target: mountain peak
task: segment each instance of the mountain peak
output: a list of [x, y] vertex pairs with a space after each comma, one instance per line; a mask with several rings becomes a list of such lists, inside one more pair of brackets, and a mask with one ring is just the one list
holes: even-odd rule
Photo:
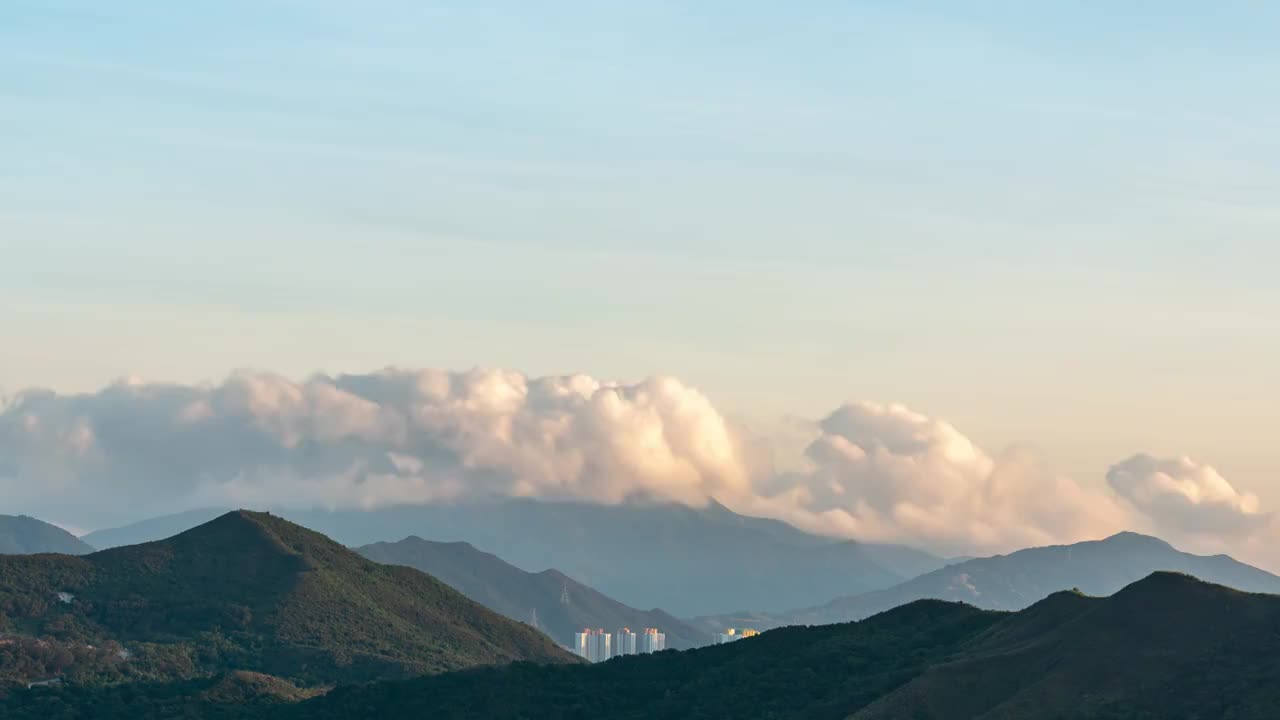
[[323, 568], [349, 567], [353, 552], [322, 534], [291, 522], [271, 513], [240, 509], [224, 513], [209, 521], [167, 539], [141, 545], [116, 547], [102, 552], [112, 557], [137, 560], [143, 557], [149, 558], [148, 562], [172, 565], [176, 571], [185, 575], [226, 575], [230, 583], [280, 583], [292, 573]]
[[1151, 573], [1144, 578], [1130, 584], [1111, 596], [1109, 601], [1114, 608], [1125, 608], [1150, 618], [1164, 611], [1186, 612], [1207, 602], [1213, 604], [1225, 597], [1244, 595], [1242, 591], [1205, 581], [1183, 572], [1161, 570]]
[[1127, 589], [1135, 590], [1149, 588], [1157, 589], [1164, 591], [1175, 589], [1196, 588], [1211, 588], [1215, 587], [1226, 588], [1200, 579], [1188, 573], [1169, 570], [1159, 570], [1151, 573], [1144, 578], [1129, 585]]
[[[214, 651], [198, 666], [172, 670], [178, 676], [234, 669], [268, 672], [309, 682], [362, 681], [377, 677], [411, 675], [519, 660], [573, 661], [538, 631], [497, 616], [434, 578], [412, 569], [378, 564], [316, 532], [267, 513], [236, 510], [165, 540], [113, 548], [79, 559], [51, 556], [40, 560], [54, 568], [20, 591], [42, 599], [66, 590], [78, 600], [69, 610], [51, 613], [33, 599], [18, 606], [33, 609], [20, 618], [37, 633], [61, 641], [135, 641], [197, 648], [208, 633], [224, 634], [232, 654], [225, 657]], [[111, 608], [101, 618], [85, 614], [88, 608]], [[0, 557], [0, 577], [10, 573]]]
[[1153, 547], [1173, 549], [1171, 545], [1160, 538], [1131, 531], [1122, 531], [1105, 538], [1100, 542], [1116, 546], [1137, 547]]

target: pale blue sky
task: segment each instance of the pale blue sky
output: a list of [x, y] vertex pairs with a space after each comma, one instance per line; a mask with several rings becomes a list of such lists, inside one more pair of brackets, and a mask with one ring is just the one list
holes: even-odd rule
[[989, 447], [1030, 441], [1066, 472], [1099, 481], [1108, 464], [1137, 451], [1194, 454], [1273, 505], [1280, 503], [1280, 466], [1273, 435], [1280, 418], [1280, 44], [1280, 5], [1270, 2], [321, 2], [254, 0], [183, 2], [5, 0], [0, 14], [0, 388], [92, 389], [123, 374], [186, 382], [217, 379], [241, 365], [300, 375], [387, 366], [511, 367], [535, 374], [581, 371], [611, 378], [671, 373], [704, 390], [725, 410], [770, 429], [785, 416], [818, 417], [847, 399], [897, 400], [950, 420]]

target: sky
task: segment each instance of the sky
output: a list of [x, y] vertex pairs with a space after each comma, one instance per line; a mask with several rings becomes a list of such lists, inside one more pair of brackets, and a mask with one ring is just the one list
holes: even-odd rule
[[[1115, 468], [1135, 457], [1190, 462], [1188, 478], [1210, 470], [1266, 509], [1280, 506], [1280, 459], [1272, 436], [1280, 420], [1280, 242], [1280, 7], [1268, 2], [731, 2], [308, 2], [257, 0], [182, 3], [9, 0], [0, 5], [0, 374], [12, 427], [20, 425], [14, 401], [32, 388], [101, 395], [118, 380], [226, 388], [245, 367], [303, 387], [313, 374], [376, 373], [380, 368], [508, 369], [526, 380], [576, 374], [630, 386], [669, 376], [774, 450], [778, 473], [822, 474], [812, 452], [842, 408], [902, 407], [882, 414], [955, 429], [993, 459], [1024, 445], [1086, 492], [1117, 493]], [[36, 451], [11, 439], [9, 465], [26, 467]]]

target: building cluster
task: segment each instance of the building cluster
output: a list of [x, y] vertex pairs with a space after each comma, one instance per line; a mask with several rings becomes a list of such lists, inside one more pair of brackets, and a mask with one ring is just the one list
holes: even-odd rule
[[665, 634], [660, 632], [655, 628], [645, 628], [642, 633], [637, 634], [628, 628], [621, 628], [611, 635], [602, 629], [585, 629], [581, 632], [575, 633], [573, 651], [590, 662], [601, 662], [617, 656], [654, 653], [665, 649]]
[[739, 630], [732, 628], [728, 628], [725, 632], [716, 634], [716, 644], [723, 644], [758, 635], [758, 631], [751, 629], [745, 629]]

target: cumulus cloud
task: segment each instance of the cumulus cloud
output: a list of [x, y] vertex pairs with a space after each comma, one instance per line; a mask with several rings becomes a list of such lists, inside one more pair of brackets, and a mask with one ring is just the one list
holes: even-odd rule
[[1123, 527], [1123, 512], [1108, 494], [1084, 488], [1067, 478], [1051, 474], [1029, 448], [1013, 448], [993, 457], [950, 424], [899, 405], [861, 402], [843, 405], [819, 423], [820, 434], [807, 448], [810, 470], [792, 474], [772, 488], [779, 492], [764, 504], [799, 525], [866, 539], [917, 542], [933, 548], [963, 548], [968, 551], [1001, 550], [1048, 542], [1094, 538]]
[[712, 497], [746, 493], [750, 477], [738, 437], [705, 396], [668, 377], [629, 384], [603, 382], [584, 376], [529, 378], [503, 369], [465, 372], [389, 370], [365, 375], [321, 376], [299, 383], [268, 373], [240, 371], [218, 386], [196, 387], [121, 381], [95, 394], [62, 396], [43, 390], [17, 394], [0, 416], [0, 489], [14, 502], [61, 499], [141, 506], [176, 506], [193, 503], [306, 504], [365, 507], [495, 495], [580, 499], [614, 504], [636, 494], [696, 505]]
[[1262, 512], [1256, 495], [1239, 491], [1214, 468], [1187, 457], [1165, 459], [1139, 454], [1112, 466], [1107, 475], [1107, 481], [1112, 489], [1153, 521], [1161, 531], [1213, 535], [1248, 535], [1271, 523], [1272, 514]]
[[1109, 487], [1084, 485], [1050, 471], [1033, 451], [1021, 446], [990, 453], [945, 421], [895, 404], [849, 403], [814, 424], [801, 469], [776, 472], [766, 442], [735, 426], [701, 393], [670, 377], [631, 383], [606, 382], [582, 375], [531, 378], [508, 370], [386, 370], [368, 374], [314, 377], [300, 382], [264, 372], [238, 372], [217, 385], [193, 386], [121, 381], [92, 394], [64, 395], [38, 389], [19, 393], [0, 408], [0, 498], [5, 506], [92, 526], [199, 506], [247, 506], [363, 508], [505, 496], [618, 503], [635, 496], [701, 506], [713, 498], [742, 513], [780, 518], [812, 531], [868, 540], [907, 542], [946, 552], [974, 553], [1093, 538], [1135, 526], [1143, 514], [1170, 531], [1242, 532], [1268, 520], [1255, 497], [1238, 492], [1208, 466], [1137, 456], [1111, 469]]

